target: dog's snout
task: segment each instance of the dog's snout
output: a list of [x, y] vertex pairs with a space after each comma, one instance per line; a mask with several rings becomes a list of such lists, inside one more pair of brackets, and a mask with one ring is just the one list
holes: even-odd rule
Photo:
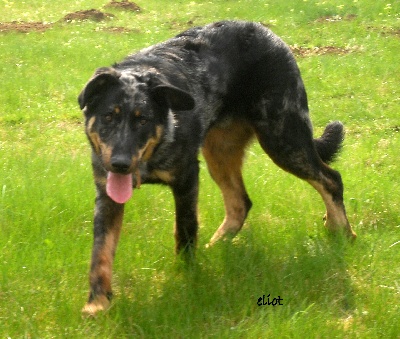
[[118, 156], [113, 156], [111, 159], [111, 164], [114, 169], [118, 172], [123, 173], [128, 171], [131, 165], [132, 160], [129, 157], [121, 155], [116, 155]]

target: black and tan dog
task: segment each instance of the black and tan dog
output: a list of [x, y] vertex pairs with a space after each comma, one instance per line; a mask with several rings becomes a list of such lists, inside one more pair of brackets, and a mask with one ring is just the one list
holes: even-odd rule
[[338, 122], [329, 123], [320, 139], [313, 139], [305, 89], [295, 60], [288, 46], [268, 29], [257, 23], [225, 21], [190, 29], [167, 41], [142, 50], [110, 68], [99, 68], [79, 95], [79, 103], [86, 119], [86, 132], [93, 150], [92, 161], [97, 192], [94, 222], [94, 242], [90, 273], [90, 297], [83, 311], [92, 314], [107, 307], [112, 295], [111, 287], [112, 265], [122, 223], [125, 203], [131, 197], [133, 189], [144, 183], [163, 183], [171, 186], [176, 206], [175, 234], [177, 251], [189, 252], [195, 247], [198, 227], [197, 208], [199, 167], [197, 157], [201, 148], [211, 174], [222, 191], [226, 212], [225, 218], [211, 240], [211, 244], [222, 238], [235, 235], [241, 228], [252, 204], [244, 187], [241, 170], [245, 149], [254, 136], [274, 162], [283, 169], [307, 181], [319, 192], [327, 208], [325, 225], [330, 231], [343, 230], [350, 238], [356, 238], [347, 219], [343, 202], [343, 187], [340, 174], [327, 165], [339, 150], [343, 137], [343, 125]]

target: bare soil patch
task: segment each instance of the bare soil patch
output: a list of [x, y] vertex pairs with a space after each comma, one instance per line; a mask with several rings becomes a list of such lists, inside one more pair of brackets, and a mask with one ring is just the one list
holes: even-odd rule
[[307, 47], [295, 46], [290, 46], [290, 47], [292, 51], [296, 56], [305, 57], [323, 55], [333, 54], [336, 55], [343, 55], [348, 54], [355, 51], [357, 49], [355, 48], [344, 48], [332, 46], [313, 47], [311, 48]]
[[353, 14], [348, 14], [343, 17], [339, 15], [325, 16], [319, 18], [314, 21], [316, 22], [323, 23], [330, 22], [349, 21], [355, 20], [357, 17], [357, 15]]
[[127, 33], [140, 33], [140, 30], [136, 29], [130, 29], [123, 27], [105, 27], [101, 29], [101, 30], [106, 32], [118, 34]]
[[400, 29], [389, 28], [391, 29], [387, 29], [385, 33], [385, 34], [392, 35], [398, 37], [400, 37]]
[[62, 20], [63, 21], [69, 22], [74, 21], [82, 21], [86, 20], [97, 21], [97, 22], [101, 21], [108, 20], [114, 17], [114, 15], [109, 13], [105, 13], [95, 9], [91, 9], [89, 10], [84, 10], [71, 13], [67, 14]]
[[17, 21], [14, 21], [10, 22], [0, 22], [0, 32], [15, 32], [26, 33], [34, 31], [35, 32], [43, 32], [52, 27], [52, 23], [33, 22]]
[[368, 29], [372, 31], [378, 32], [383, 35], [385, 36], [389, 35], [391, 36], [400, 37], [400, 30], [399, 28], [385, 27], [377, 27], [369, 26]]
[[104, 6], [106, 8], [113, 8], [126, 10], [131, 11], [140, 12], [141, 10], [141, 8], [135, 3], [128, 0], [116, 1], [112, 0], [112, 1]]
[[[0, 33], [7, 32], [18, 32], [22, 33], [35, 32], [43, 32], [52, 27], [53, 23], [32, 22], [18, 21], [14, 21], [10, 22], [0, 22]], [[114, 15], [109, 13], [105, 13], [95, 9], [88, 10], [84, 10], [70, 13], [65, 16], [59, 21], [62, 22], [81, 21], [88, 20], [100, 22], [101, 21], [108, 20], [114, 17]], [[119, 30], [122, 31], [122, 28]]]

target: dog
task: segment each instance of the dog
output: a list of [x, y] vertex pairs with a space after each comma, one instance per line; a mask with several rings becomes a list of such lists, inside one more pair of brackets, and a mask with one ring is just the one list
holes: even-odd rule
[[198, 226], [197, 210], [199, 183], [199, 168], [198, 155], [201, 150], [211, 175], [222, 191], [226, 215], [221, 225], [210, 240], [210, 245], [221, 239], [233, 237], [239, 232], [252, 205], [244, 185], [241, 170], [246, 147], [255, 138], [273, 161], [284, 170], [306, 181], [314, 187], [321, 196], [326, 206], [325, 225], [330, 231], [342, 231], [351, 238], [356, 237], [348, 221], [343, 200], [343, 186], [340, 174], [328, 165], [340, 150], [344, 134], [343, 125], [339, 122], [330, 122], [320, 138], [313, 138], [306, 93], [297, 63], [288, 46], [276, 35], [262, 24], [239, 21], [222, 21], [204, 26], [192, 28], [167, 41], [144, 49], [109, 67], [98, 68], [77, 98], [85, 118], [85, 130], [92, 149], [92, 163], [96, 192], [94, 220], [94, 241], [89, 278], [90, 286], [89, 299], [82, 311], [92, 315], [109, 307], [112, 295], [111, 282], [113, 260], [122, 224], [125, 204], [131, 197], [134, 189], [145, 183], [161, 183], [171, 187], [175, 203], [175, 240], [177, 253], [192, 253], [196, 245]]

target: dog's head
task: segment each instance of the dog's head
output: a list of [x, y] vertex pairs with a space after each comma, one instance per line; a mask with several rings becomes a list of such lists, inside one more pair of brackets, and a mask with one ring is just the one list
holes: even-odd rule
[[[99, 68], [79, 95], [78, 100], [81, 109], [83, 109], [86, 121], [86, 133], [94, 152], [99, 158], [108, 174], [107, 184], [113, 183], [115, 191], [128, 184], [128, 180], [132, 180], [132, 174], [136, 172], [140, 163], [150, 159], [154, 150], [161, 140], [165, 131], [169, 116], [169, 111], [190, 110], [194, 108], [194, 99], [189, 93], [172, 85], [155, 72], [148, 72], [142, 74], [125, 71], [120, 72], [113, 68]], [[112, 198], [118, 202], [126, 199], [116, 199], [109, 193]]]

